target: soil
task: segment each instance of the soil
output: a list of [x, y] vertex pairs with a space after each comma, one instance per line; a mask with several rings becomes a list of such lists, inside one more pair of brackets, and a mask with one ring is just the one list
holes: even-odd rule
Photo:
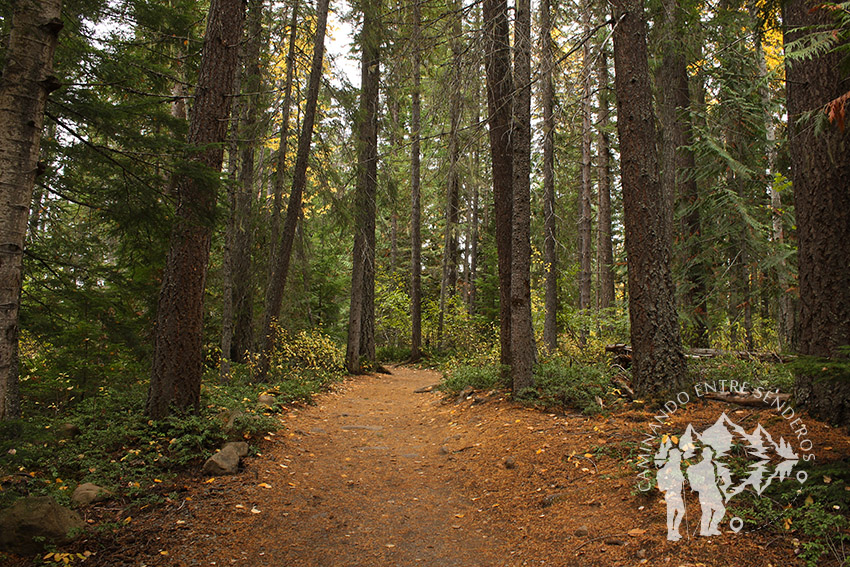
[[[653, 413], [637, 404], [606, 416], [589, 417], [575, 413], [547, 412], [515, 404], [498, 393], [477, 393], [447, 402], [439, 392], [414, 392], [441, 379], [437, 372], [398, 367], [389, 375], [353, 377], [317, 399], [317, 404], [284, 412], [280, 430], [259, 441], [257, 453], [243, 459], [243, 471], [230, 477], [183, 477], [162, 493], [171, 494], [166, 504], [128, 512], [112, 502], [86, 508], [89, 520], [127, 522], [122, 529], [90, 535], [76, 543], [72, 551], [95, 550], [84, 566], [317, 566], [340, 567], [403, 566], [452, 567], [542, 565], [565, 566], [785, 566], [801, 564], [795, 556], [794, 530], [733, 533], [726, 517], [721, 536], [700, 537], [697, 499], [688, 498], [688, 521], [682, 523], [682, 541], [666, 541], [666, 506], [661, 492], [636, 490], [635, 446], [647, 436]], [[723, 411], [749, 431], [761, 422], [775, 438], [797, 441], [787, 422], [776, 411], [700, 401], [675, 412], [665, 427], [680, 431], [690, 422], [699, 430], [713, 423]], [[818, 461], [848, 456], [848, 438], [836, 429], [805, 419]]]

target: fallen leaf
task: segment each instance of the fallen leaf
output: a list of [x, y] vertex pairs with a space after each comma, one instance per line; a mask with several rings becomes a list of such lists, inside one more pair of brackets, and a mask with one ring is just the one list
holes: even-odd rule
[[261, 513], [261, 509], [260, 511], [256, 506], [253, 506], [250, 513], [257, 514]]
[[630, 530], [627, 532], [629, 536], [636, 537], [642, 535], [647, 531], [644, 529], [635, 528], [635, 529]]
[[260, 487], [268, 489], [270, 489], [273, 487], [269, 484], [264, 482], [257, 485]]

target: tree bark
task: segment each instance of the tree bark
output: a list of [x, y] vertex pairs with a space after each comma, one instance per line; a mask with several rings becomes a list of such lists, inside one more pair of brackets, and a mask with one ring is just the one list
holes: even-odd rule
[[234, 330], [231, 359], [238, 362], [245, 362], [247, 353], [254, 351], [254, 288], [252, 277], [253, 218], [255, 173], [255, 150], [261, 137], [259, 116], [260, 108], [260, 92], [263, 83], [261, 70], [262, 28], [264, 0], [249, 0], [246, 21], [246, 38], [243, 65], [244, 80], [242, 84], [244, 100], [244, 115], [239, 127], [241, 145], [239, 159], [238, 189], [236, 195], [233, 260]]
[[[797, 229], [800, 306], [797, 328], [799, 354], [820, 357], [841, 357], [838, 349], [850, 345], [850, 196], [850, 155], [847, 132], [840, 129], [837, 124], [827, 124], [821, 131], [812, 124], [813, 118], [802, 119], [805, 112], [821, 112], [825, 105], [850, 90], [848, 76], [841, 72], [841, 52], [834, 51], [802, 60], [786, 60], [787, 99], [790, 149]], [[841, 425], [850, 425], [850, 383], [846, 380], [822, 379], [814, 372], [800, 372], [795, 376], [796, 399], [804, 404], [814, 416]], [[789, 0], [785, 5], [786, 45], [806, 32], [796, 31], [798, 27], [832, 23], [829, 11], [804, 0]]]
[[146, 409], [148, 415], [155, 419], [164, 418], [173, 408], [181, 411], [198, 407], [203, 366], [202, 339], [203, 317], [203, 299], [215, 210], [217, 187], [232, 100], [232, 86], [238, 63], [238, 52], [243, 28], [244, 6], [241, 0], [211, 0], [201, 64], [191, 117], [188, 139], [190, 150], [183, 173], [179, 173], [176, 180], [177, 208], [157, 311], [151, 379]]
[[599, 110], [597, 142], [598, 170], [597, 254], [597, 308], [602, 311], [614, 306], [613, 244], [612, 237], [610, 150], [609, 127], [609, 81], [607, 52], [603, 44], [600, 48], [597, 70]]
[[[285, 181], [286, 161], [290, 118], [292, 102], [292, 91], [295, 66], [295, 55], [297, 35], [297, 22], [299, 6], [299, 0], [293, 0], [285, 75], [283, 89], [283, 100], [281, 106], [281, 121], [280, 138], [276, 163], [276, 170], [273, 187], [273, 204], [270, 229], [272, 254], [270, 260], [266, 295], [271, 286], [275, 267], [277, 263], [277, 249], [280, 238], [280, 226], [282, 206], [282, 198]], [[263, 310], [268, 311], [268, 304]]]
[[516, 91], [514, 97], [513, 166], [513, 190], [511, 258], [511, 362], [513, 391], [517, 393], [534, 386], [533, 368], [536, 352], [532, 321], [530, 283], [531, 249], [530, 236], [530, 181], [531, 159], [531, 21], [530, 0], [517, 0], [514, 33], [514, 78]]
[[362, 373], [364, 360], [375, 361], [374, 322], [375, 231], [377, 175], [377, 141], [380, 74], [380, 0], [363, 0], [363, 28], [361, 32], [362, 49], [360, 110], [358, 130], [358, 174], [355, 201], [355, 235], [353, 253], [352, 284], [346, 357], [346, 369], [353, 374]]
[[[581, 158], [581, 183], [579, 199], [579, 221], [578, 225], [579, 243], [579, 310], [587, 315], [591, 306], [592, 250], [591, 242], [592, 228], [592, 211], [591, 207], [592, 195], [591, 169], [592, 165], [591, 148], [591, 67], [589, 42], [585, 41], [582, 46], [582, 88], [581, 103], [582, 125]], [[589, 19], [590, 7], [585, 0], [582, 11], [582, 25], [585, 35], [589, 32], [590, 26]], [[582, 343], [586, 337], [587, 329], [583, 326], [581, 330]]]
[[551, 353], [558, 349], [558, 293], [557, 234], [554, 162], [554, 136], [555, 130], [554, 107], [552, 19], [550, 0], [542, 0], [540, 5], [541, 49], [541, 93], [543, 112], [543, 193], [544, 227], [545, 310], [543, 339], [546, 347]]
[[319, 92], [324, 54], [324, 44], [329, 4], [329, 0], [319, 0], [317, 7], [317, 24], [313, 47], [313, 52], [304, 112], [299, 138], [292, 184], [284, 224], [280, 238], [276, 245], [275, 263], [266, 296], [266, 306], [261, 335], [262, 339], [259, 368], [255, 380], [266, 381], [274, 339], [273, 324], [279, 317], [285, 288], [298, 221], [301, 215], [302, 199], [305, 187]]
[[614, 29], [615, 84], [618, 110], [618, 129], [620, 144], [626, 247], [628, 257], [629, 305], [632, 344], [634, 349], [633, 378], [638, 395], [656, 395], [681, 385], [685, 379], [685, 365], [675, 304], [675, 291], [670, 269], [671, 251], [663, 191], [659, 180], [654, 118], [647, 55], [644, 7], [642, 0], [614, 0], [617, 23]]
[[699, 239], [701, 228], [700, 212], [697, 205], [699, 194], [696, 179], [693, 174], [695, 159], [693, 152], [690, 148], [693, 144], [693, 133], [690, 114], [690, 99], [686, 56], [682, 53], [681, 41], [686, 28], [682, 19], [683, 8], [678, 0], [664, 0], [662, 7], [662, 62], [658, 69], [657, 76], [661, 100], [659, 112], [662, 132], [662, 181], [668, 205], [672, 232], [674, 203], [682, 200], [686, 212], [682, 221], [682, 228], [686, 252], [682, 260], [686, 275], [682, 299], [690, 324], [688, 333], [695, 347], [708, 347], [708, 338], [705, 268], [700, 259]]
[[47, 95], [60, 85], [52, 73], [53, 58], [61, 25], [61, 0], [17, 0], [13, 6], [11, 27], [0, 84], [0, 212], [0, 311], [0, 421], [17, 418], [20, 414], [17, 362], [18, 330], [22, 283], [22, 257], [25, 245], [28, 218], [38, 167], [38, 161]]
[[487, 87], [489, 134], [490, 143], [499, 284], [500, 316], [500, 360], [503, 370], [503, 377], [510, 379], [509, 370], [511, 363], [511, 235], [513, 200], [513, 149], [511, 137], [512, 123], [512, 103], [513, 83], [511, 66], [507, 4], [505, 0], [484, 0], [483, 7], [485, 34], [485, 67]]
[[437, 343], [442, 348], [442, 339], [447, 298], [455, 296], [457, 287], [457, 271], [459, 260], [458, 230], [460, 202], [460, 181], [458, 169], [460, 148], [459, 139], [459, 130], [462, 110], [461, 59], [462, 52], [461, 35], [462, 12], [458, 1], [454, 0], [452, 7], [451, 45], [452, 61], [451, 79], [449, 88], [450, 104], [449, 159], [449, 169], [446, 199], [446, 221], [439, 310]]
[[413, 64], [412, 73], [413, 85], [411, 97], [411, 207], [411, 288], [410, 296], [411, 306], [411, 361], [418, 361], [421, 356], [421, 210], [420, 184], [421, 180], [420, 150], [421, 88], [421, 21], [420, 6], [418, 2], [413, 2], [413, 29], [412, 33], [413, 49]]

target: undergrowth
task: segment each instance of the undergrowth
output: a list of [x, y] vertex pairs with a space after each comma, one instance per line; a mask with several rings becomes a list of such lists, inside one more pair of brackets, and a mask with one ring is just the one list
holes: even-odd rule
[[[61, 503], [69, 503], [70, 495], [78, 484], [92, 482], [135, 504], [160, 500], [168, 489], [168, 479], [189, 468], [196, 467], [227, 439], [246, 438], [281, 427], [274, 414], [287, 404], [310, 402], [316, 393], [327, 388], [343, 375], [341, 350], [328, 337], [317, 331], [290, 333], [279, 331], [269, 383], [257, 384], [252, 381], [251, 364], [233, 364], [228, 381], [221, 383], [217, 366], [208, 368], [201, 385], [201, 400], [198, 411], [173, 415], [158, 421], [150, 420], [144, 413], [148, 383], [145, 369], [127, 364], [128, 373], [114, 375], [109, 384], [84, 386], [64, 372], [56, 372], [37, 345], [27, 344], [22, 350], [22, 418], [0, 423], [0, 509], [22, 496], [49, 494]], [[258, 398], [263, 393], [275, 395], [271, 406], [259, 403]]]

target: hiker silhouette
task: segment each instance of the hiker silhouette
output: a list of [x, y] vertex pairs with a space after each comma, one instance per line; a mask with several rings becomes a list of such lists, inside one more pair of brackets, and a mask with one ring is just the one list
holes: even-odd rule
[[697, 492], [702, 513], [700, 527], [700, 536], [721, 535], [718, 525], [725, 515], [726, 509], [723, 503], [723, 495], [717, 485], [717, 475], [713, 458], [714, 454], [710, 447], [704, 447], [702, 451], [702, 460], [687, 467], [687, 478], [692, 489]]
[[667, 528], [668, 532], [667, 539], [671, 541], [678, 541], [682, 537], [679, 531], [679, 527], [685, 514], [685, 506], [683, 497], [684, 477], [681, 468], [682, 453], [679, 449], [674, 447], [668, 451], [665, 445], [662, 449], [662, 454], [666, 453], [666, 462], [663, 467], [658, 470], [656, 477], [659, 490], [663, 491], [667, 509]]

